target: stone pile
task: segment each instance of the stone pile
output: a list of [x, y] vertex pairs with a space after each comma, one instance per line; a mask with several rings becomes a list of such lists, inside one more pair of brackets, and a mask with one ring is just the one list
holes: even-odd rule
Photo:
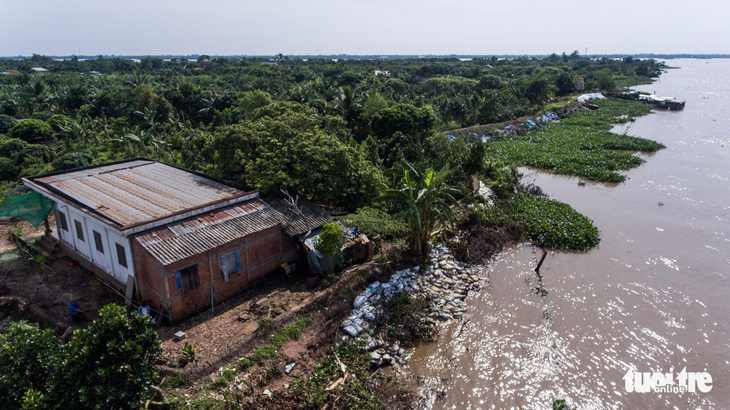
[[371, 352], [373, 367], [393, 364], [400, 361], [404, 351], [396, 344], [391, 346], [379, 339], [375, 340], [370, 337], [376, 328], [375, 319], [379, 316], [378, 303], [382, 300], [386, 301], [401, 292], [425, 297], [430, 303], [429, 310], [429, 321], [447, 321], [453, 319], [461, 319], [467, 308], [465, 300], [469, 290], [478, 289], [479, 276], [470, 270], [466, 264], [455, 260], [446, 248], [440, 245], [434, 248], [430, 254], [430, 263], [426, 268], [415, 267], [396, 272], [387, 283], [374, 282], [368, 286], [366, 290], [356, 297], [353, 304], [354, 309], [340, 327], [352, 338], [358, 337], [365, 340], [365, 348]]

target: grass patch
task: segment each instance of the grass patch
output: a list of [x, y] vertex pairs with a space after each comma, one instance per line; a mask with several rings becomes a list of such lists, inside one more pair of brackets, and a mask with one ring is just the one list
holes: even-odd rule
[[223, 375], [212, 380], [208, 387], [210, 390], [214, 390], [219, 391], [224, 389], [229, 386], [228, 385], [229, 382]]
[[245, 358], [241, 358], [238, 362], [237, 367], [239, 371], [244, 372], [251, 368], [252, 364], [253, 366], [253, 361], [247, 357], [243, 357]]
[[275, 326], [275, 323], [273, 319], [266, 317], [259, 319], [257, 323], [258, 325], [257, 330], [261, 330], [264, 331], [271, 329]]
[[521, 136], [512, 135], [494, 138], [487, 144], [486, 161], [512, 164], [518, 166], [530, 166], [560, 174], [580, 176], [590, 180], [618, 183], [625, 181], [625, 177], [616, 171], [631, 169], [643, 163], [643, 159], [627, 151], [653, 152], [666, 147], [656, 141], [609, 132], [613, 123], [630, 121], [633, 117], [647, 114], [652, 109], [646, 103], [615, 99], [593, 101], [600, 108], [592, 111], [586, 110], [580, 111], [557, 123], [552, 123]]
[[172, 375], [165, 378], [165, 379], [161, 387], [166, 389], [173, 388], [187, 387], [188, 383], [182, 376], [176, 375]]
[[519, 194], [510, 198], [510, 215], [522, 225], [525, 235], [535, 243], [544, 243], [545, 248], [557, 249], [569, 251], [584, 251], [596, 246], [600, 243], [600, 232], [594, 225], [592, 220], [576, 211], [569, 205], [558, 201], [542, 197]]
[[267, 345], [257, 349], [252, 353], [253, 357], [262, 360], [272, 358], [287, 340], [297, 340], [304, 328], [312, 322], [312, 318], [299, 318], [294, 325], [282, 329], [272, 336], [270, 341]]
[[[331, 403], [336, 396], [340, 398], [335, 408], [356, 409], [382, 409], [382, 404], [376, 395], [368, 388], [370, 376], [369, 372], [370, 360], [369, 352], [359, 350], [356, 343], [344, 342], [335, 346], [335, 351], [350, 375], [347, 382], [331, 391], [324, 390], [343, 375], [334, 355], [330, 355], [316, 366], [310, 377], [304, 380], [297, 380], [292, 385], [291, 393], [302, 408], [321, 408], [326, 404]], [[342, 395], [343, 389], [347, 393]]]

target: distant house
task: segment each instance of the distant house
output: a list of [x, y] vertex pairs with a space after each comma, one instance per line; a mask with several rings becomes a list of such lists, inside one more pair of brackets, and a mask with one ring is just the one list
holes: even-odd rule
[[93, 76], [101, 76], [102, 74], [101, 72], [97, 71], [89, 71], [82, 74]]
[[6, 70], [1, 73], [4, 75], [21, 74], [21, 72], [17, 70]]
[[278, 198], [263, 199], [256, 190], [144, 158], [131, 160], [25, 178], [22, 182], [31, 189], [54, 201], [58, 239], [65, 253], [102, 278], [119, 288], [134, 289], [135, 298], [156, 307], [161, 307], [175, 320], [237, 295], [245, 288], [284, 263], [298, 260], [302, 255], [298, 237], [311, 229], [317, 229], [332, 218], [309, 201], [299, 198], [299, 211]]
[[44, 73], [48, 72], [48, 70], [44, 68], [40, 67], [34, 67], [30, 69], [37, 73]]
[[391, 76], [391, 72], [387, 70], [375, 70], [374, 73], [377, 76], [381, 75], [386, 77], [390, 77]]

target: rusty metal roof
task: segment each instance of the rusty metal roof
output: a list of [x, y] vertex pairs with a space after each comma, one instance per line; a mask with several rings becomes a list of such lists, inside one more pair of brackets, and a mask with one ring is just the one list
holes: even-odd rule
[[280, 223], [273, 215], [274, 211], [265, 203], [257, 198], [240, 204], [219, 209], [204, 215], [190, 218], [163, 226], [154, 229], [134, 236], [138, 243], [164, 265], [168, 265], [244, 237], [250, 234], [276, 226]]
[[[202, 253], [251, 234], [280, 224], [289, 235], [298, 235], [307, 231], [306, 224], [296, 212], [283, 200], [276, 198], [269, 198], [271, 205], [267, 204], [264, 200], [258, 198], [158, 227], [134, 236], [139, 244], [165, 266]], [[309, 201], [300, 197], [298, 205], [313, 229], [319, 228], [326, 222], [332, 219], [328, 214]]]
[[276, 212], [274, 216], [280, 221], [286, 233], [291, 236], [299, 235], [308, 232], [307, 222], [309, 225], [309, 229], [315, 230], [333, 219], [329, 214], [310, 201], [302, 197], [297, 198], [297, 204], [299, 209], [306, 219], [306, 222], [292, 206], [284, 200], [278, 197], [267, 197], [265, 199]]
[[150, 160], [141, 159], [36, 177], [30, 179], [66, 196], [119, 225], [121, 230], [138, 225], [217, 204], [238, 198], [242, 200], [250, 193], [191, 172]]

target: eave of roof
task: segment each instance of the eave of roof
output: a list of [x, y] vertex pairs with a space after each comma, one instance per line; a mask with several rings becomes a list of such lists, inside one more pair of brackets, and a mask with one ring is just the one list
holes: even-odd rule
[[274, 227], [279, 224], [278, 220], [272, 216], [273, 212], [267, 204], [257, 198], [237, 205], [219, 209], [213, 212], [162, 226], [134, 235], [135, 240], [156, 259], [165, 266], [208, 251], [242, 238], [253, 233]]

